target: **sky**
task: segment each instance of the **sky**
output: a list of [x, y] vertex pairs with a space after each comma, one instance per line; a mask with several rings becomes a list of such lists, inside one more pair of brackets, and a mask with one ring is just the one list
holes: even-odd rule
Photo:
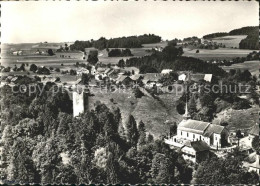
[[17, 43], [52, 42], [72, 42], [76, 40], [84, 40], [97, 39], [102, 36], [108, 39], [110, 38], [126, 36], [147, 34], [149, 33], [158, 35], [165, 39], [172, 39], [177, 38], [182, 39], [186, 37], [195, 36], [201, 37], [204, 35], [216, 32], [228, 32], [233, 29], [240, 28], [246, 26], [255, 26], [259, 25], [259, 5], [257, 1], [221, 1], [217, 2], [211, 1], [146, 1], [51, 1], [45, 1], [1, 2], [1, 43]]

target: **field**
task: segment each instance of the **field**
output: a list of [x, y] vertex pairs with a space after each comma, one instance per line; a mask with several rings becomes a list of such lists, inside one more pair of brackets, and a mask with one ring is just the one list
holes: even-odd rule
[[217, 60], [225, 60], [223, 59], [229, 60], [227, 59], [232, 60], [233, 58], [240, 57], [246, 57], [252, 50], [237, 49], [223, 48], [213, 50], [205, 49], [199, 49], [199, 53], [195, 53], [197, 49], [191, 49], [185, 48], [183, 49], [184, 53], [183, 56], [198, 58], [204, 60], [212, 60], [210, 59]]
[[233, 47], [233, 48], [237, 47], [235, 48], [239, 48], [239, 44], [241, 40], [246, 38], [248, 36], [246, 35], [233, 35], [235, 36], [231, 36], [217, 37], [212, 39], [213, 42], [217, 42], [218, 44], [222, 43], [224, 45], [229, 48]]
[[215, 124], [219, 124], [221, 120], [226, 121], [227, 121], [229, 125], [227, 127], [231, 130], [236, 130], [240, 129], [243, 130], [243, 129], [247, 130], [258, 122], [258, 118], [259, 106], [255, 106], [251, 108], [244, 110], [238, 110], [228, 109], [221, 112], [217, 114], [217, 116], [213, 121], [212, 123]]
[[234, 69], [249, 70], [250, 71], [252, 75], [256, 75], [258, 78], [260, 66], [260, 61], [246, 61], [243, 63], [234, 64], [230, 66], [225, 66], [221, 67], [226, 71], [229, 71], [230, 69]]

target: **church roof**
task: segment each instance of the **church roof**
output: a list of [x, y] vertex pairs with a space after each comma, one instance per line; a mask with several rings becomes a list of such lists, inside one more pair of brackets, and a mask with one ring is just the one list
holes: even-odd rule
[[225, 127], [219, 125], [211, 124], [210, 123], [196, 120], [188, 119], [189, 120], [184, 120], [178, 125], [178, 129], [179, 129], [183, 131], [195, 133], [203, 135], [207, 137], [210, 137], [213, 133], [220, 134], [221, 134]]
[[196, 120], [188, 119], [189, 120], [184, 120], [178, 125], [178, 129], [185, 131], [190, 132], [201, 134], [205, 133], [204, 132], [210, 124], [211, 123]]
[[185, 146], [191, 147], [192, 148], [197, 152], [208, 150], [210, 149], [206, 142], [202, 141], [186, 141], [184, 145]]
[[221, 133], [224, 129], [224, 127], [219, 125], [210, 124], [206, 131], [205, 130], [205, 134], [206, 132], [211, 133], [221, 134]]
[[259, 136], [259, 125], [257, 122], [251, 129], [249, 132], [249, 134], [256, 136]]

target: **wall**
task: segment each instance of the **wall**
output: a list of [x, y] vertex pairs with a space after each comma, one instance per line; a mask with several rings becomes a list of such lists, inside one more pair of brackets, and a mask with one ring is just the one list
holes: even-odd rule
[[[190, 132], [183, 131], [179, 130], [178, 128], [177, 133], [178, 138], [182, 138], [192, 141], [198, 141], [200, 140], [205, 141], [209, 146], [210, 144], [210, 139], [207, 137], [205, 137], [202, 135]], [[187, 135], [188, 132], [188, 137]], [[181, 134], [182, 131], [182, 135]]]
[[82, 92], [83, 93], [73, 92], [73, 116], [75, 117], [79, 115], [80, 113], [84, 113], [87, 109], [88, 111], [88, 97], [86, 93]]

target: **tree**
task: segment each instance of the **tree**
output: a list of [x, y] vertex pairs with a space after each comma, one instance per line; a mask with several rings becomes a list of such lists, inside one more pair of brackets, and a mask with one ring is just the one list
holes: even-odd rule
[[91, 50], [89, 53], [87, 61], [91, 64], [94, 65], [98, 62], [98, 51], [96, 50]]
[[120, 68], [124, 68], [125, 66], [125, 62], [122, 58], [120, 61], [119, 59], [118, 65]]
[[[224, 184], [222, 183], [229, 184], [255, 184], [259, 182], [259, 176], [255, 176], [255, 173], [251, 172], [246, 172], [242, 166], [242, 163], [240, 159], [235, 156], [231, 157], [233, 156], [228, 155], [225, 159], [215, 157], [202, 162], [199, 165], [197, 170], [194, 176], [196, 181], [195, 180], [196, 184]], [[247, 174], [249, 173], [248, 177], [245, 177], [245, 174]]]
[[170, 135], [171, 137], [177, 134], [177, 125], [175, 121], [174, 124], [173, 123], [170, 127]]
[[127, 140], [133, 147], [137, 145], [138, 141], [138, 136], [139, 136], [137, 128], [137, 125], [135, 120], [133, 116], [131, 115], [130, 115], [127, 122], [126, 123], [126, 132]]
[[144, 96], [144, 94], [139, 88], [135, 88], [137, 89], [134, 89], [134, 93], [136, 98], [140, 98]]
[[256, 154], [260, 154], [260, 143], [259, 136], [255, 136], [252, 141], [252, 145], [253, 149], [258, 153]]
[[34, 64], [32, 64], [31, 63], [30, 68], [29, 70], [35, 72], [36, 71], [38, 67]]
[[48, 49], [47, 53], [51, 56], [55, 55], [52, 49]]
[[138, 131], [139, 135], [138, 144], [140, 145], [144, 145], [146, 142], [146, 133], [145, 124], [141, 121], [140, 120], [138, 127]]

